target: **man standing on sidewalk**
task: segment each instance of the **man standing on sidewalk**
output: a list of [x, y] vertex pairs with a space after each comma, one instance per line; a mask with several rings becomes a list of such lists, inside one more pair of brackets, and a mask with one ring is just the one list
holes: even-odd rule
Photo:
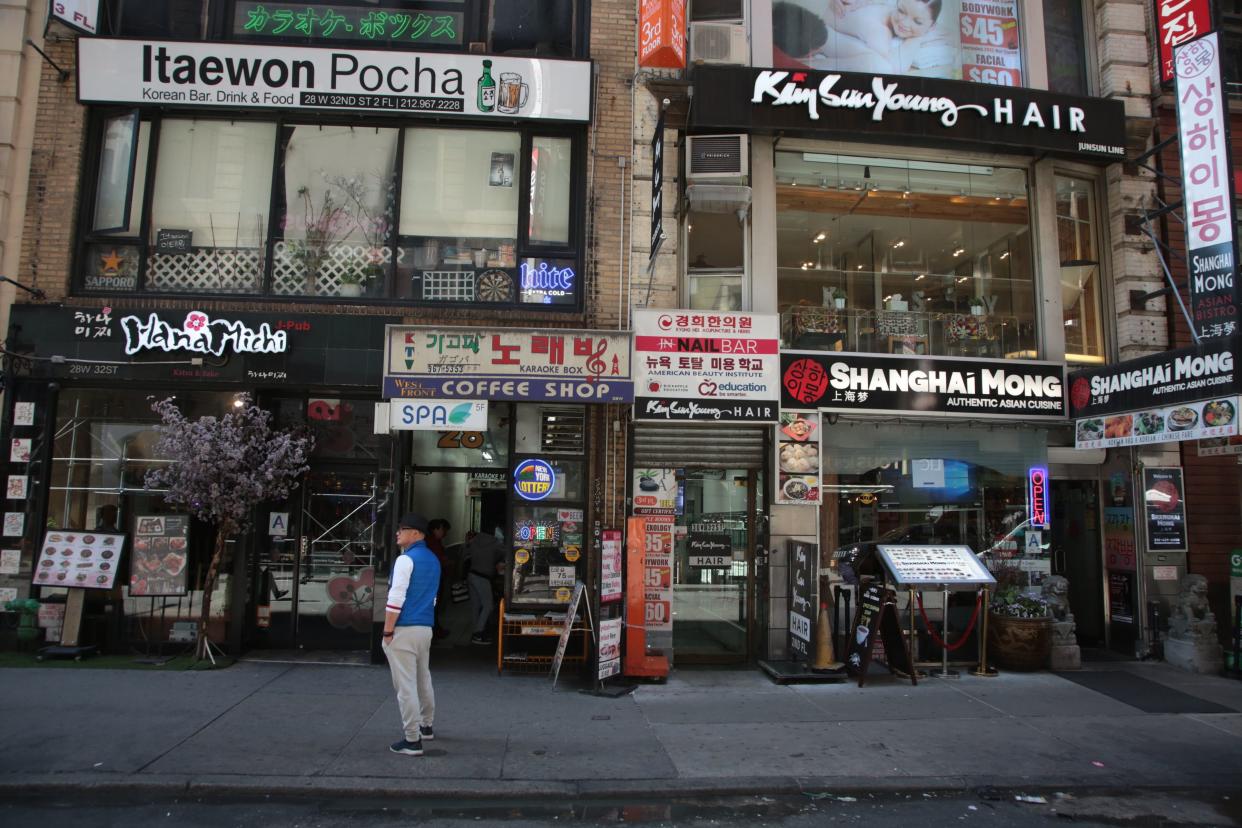
[[386, 605], [382, 646], [389, 663], [404, 728], [404, 737], [390, 746], [392, 752], [414, 756], [423, 755], [422, 740], [433, 740], [434, 697], [429, 666], [435, 603], [440, 581], [440, 564], [425, 542], [428, 521], [415, 513], [406, 513], [399, 521], [396, 537], [401, 553], [394, 562]]

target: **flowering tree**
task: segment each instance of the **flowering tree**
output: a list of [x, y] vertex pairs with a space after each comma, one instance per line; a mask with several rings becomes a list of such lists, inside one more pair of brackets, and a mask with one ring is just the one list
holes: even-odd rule
[[295, 479], [308, 469], [307, 457], [313, 446], [313, 437], [271, 430], [271, 413], [252, 404], [244, 395], [239, 406], [223, 416], [204, 416], [188, 421], [171, 397], [154, 403], [151, 407], [161, 418], [155, 452], [173, 462], [147, 472], [144, 485], [149, 489], [165, 489], [164, 502], [185, 508], [198, 519], [214, 524], [216, 531], [214, 550], [203, 586], [204, 594], [198, 628], [198, 659], [207, 656], [207, 628], [211, 599], [227, 540], [248, 525], [253, 507], [263, 501], [284, 499], [296, 485]]

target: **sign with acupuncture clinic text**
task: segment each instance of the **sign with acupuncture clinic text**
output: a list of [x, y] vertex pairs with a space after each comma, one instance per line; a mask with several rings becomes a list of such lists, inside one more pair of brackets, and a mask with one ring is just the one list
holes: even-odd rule
[[591, 62], [396, 50], [374, 51], [345, 48], [319, 48], [212, 42], [160, 42], [81, 37], [78, 41], [78, 101], [84, 104], [184, 104], [244, 111], [248, 109], [309, 109], [437, 116], [449, 115], [584, 122], [591, 120]]
[[626, 332], [565, 329], [446, 327], [391, 325], [387, 327], [383, 396], [392, 399], [437, 398], [524, 401], [555, 401], [575, 403], [632, 403], [633, 385], [630, 368], [630, 335]]

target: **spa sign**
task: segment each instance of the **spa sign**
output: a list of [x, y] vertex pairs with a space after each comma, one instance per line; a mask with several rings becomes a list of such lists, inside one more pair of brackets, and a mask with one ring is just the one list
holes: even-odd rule
[[1063, 396], [1062, 367], [1056, 363], [1013, 360], [982, 360], [841, 353], [781, 351], [782, 407], [817, 409], [823, 411], [879, 413], [896, 416], [903, 413], [980, 418], [1033, 417], [1043, 420], [1064, 418], [1066, 412]]
[[206, 42], [161, 42], [99, 38], [78, 39], [78, 100], [84, 104], [188, 105], [232, 109], [306, 109], [436, 116], [452, 115], [583, 122], [590, 120], [591, 62], [453, 53], [426, 53], [391, 50], [380, 51]]
[[383, 396], [392, 399], [438, 398], [523, 401], [552, 400], [567, 402], [626, 403], [633, 401], [633, 383], [630, 372], [630, 334], [613, 331], [546, 329], [451, 327], [391, 325], [387, 327]]
[[1085, 160], [1118, 161], [1125, 157], [1125, 111], [1121, 101], [1052, 93], [1039, 90], [913, 76], [789, 70], [728, 66], [695, 66], [693, 79], [695, 104], [689, 116], [693, 128], [761, 132], [765, 130], [803, 134], [866, 135], [877, 141], [900, 137], [966, 143], [981, 147], [1010, 146], [1026, 152], [1049, 151]]

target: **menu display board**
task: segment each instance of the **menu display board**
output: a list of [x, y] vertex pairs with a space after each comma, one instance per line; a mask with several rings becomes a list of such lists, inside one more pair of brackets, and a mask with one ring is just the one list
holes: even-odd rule
[[169, 596], [185, 595], [187, 591], [187, 570], [189, 517], [185, 515], [164, 515], [148, 516], [135, 516], [133, 552], [131, 556], [129, 594], [134, 597]]
[[776, 429], [777, 443], [777, 484], [775, 499], [777, 503], [799, 505], [818, 505], [820, 501], [820, 451], [819, 432], [821, 423], [819, 413], [813, 412], [781, 411]]
[[1242, 434], [1228, 437], [1219, 437], [1200, 440], [1198, 447], [1198, 456], [1222, 456], [1242, 454]]
[[1164, 468], [1148, 467], [1143, 470], [1144, 493], [1147, 521], [1147, 546], [1150, 551], [1187, 551], [1187, 546], [1183, 479], [1181, 468]]
[[73, 530], [50, 530], [45, 534], [39, 557], [34, 568], [32, 583], [38, 586], [50, 586], [92, 589], [112, 589], [124, 547], [125, 535]]
[[1079, 449], [1102, 448], [1233, 436], [1238, 434], [1238, 419], [1239, 397], [1231, 397], [1215, 400], [1185, 403], [1179, 405], [1111, 416], [1080, 419], [1075, 422], [1075, 447]]
[[968, 546], [902, 545], [879, 545], [877, 550], [883, 562], [897, 584], [905, 586], [945, 586], [971, 587], [995, 584], [995, 579]]

